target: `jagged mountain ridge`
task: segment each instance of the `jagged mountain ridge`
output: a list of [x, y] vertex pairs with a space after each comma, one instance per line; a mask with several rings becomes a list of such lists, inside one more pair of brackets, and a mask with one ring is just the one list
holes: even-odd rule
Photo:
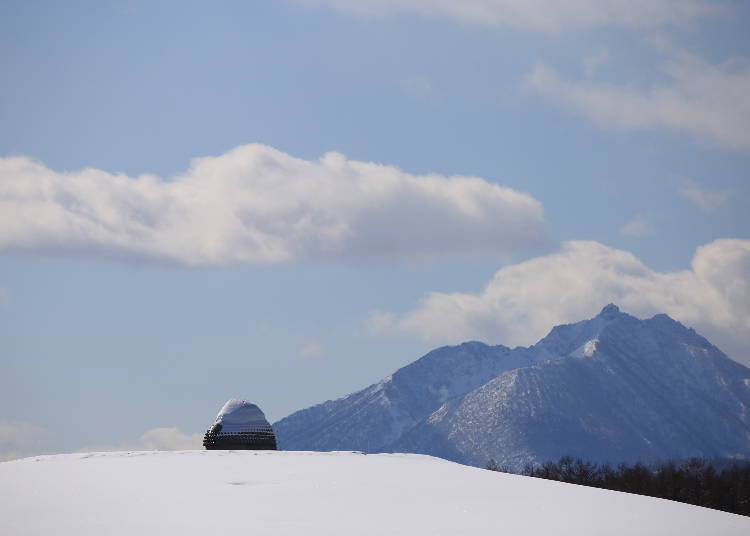
[[443, 347], [430, 352], [418, 360], [398, 370], [394, 374], [371, 386], [342, 398], [330, 401], [296, 412], [273, 425], [282, 449], [289, 450], [359, 450], [365, 452], [379, 452], [398, 439], [404, 432], [413, 427], [441, 406], [446, 400], [459, 396], [484, 384], [504, 371], [531, 364], [547, 356], [533, 350], [524, 348], [513, 350], [503, 346], [491, 346], [478, 342], [470, 342], [454, 347]]
[[594, 460], [621, 461], [639, 459], [736, 456], [750, 458], [750, 369], [736, 363], [694, 331], [662, 314], [642, 321], [609, 304], [592, 320], [556, 327], [534, 347], [512, 349], [475, 343], [437, 349], [382, 381], [352, 395], [298, 412], [275, 424], [282, 449], [412, 452], [430, 454], [469, 464], [482, 465], [490, 459], [516, 466], [532, 461], [542, 461], [568, 454]]

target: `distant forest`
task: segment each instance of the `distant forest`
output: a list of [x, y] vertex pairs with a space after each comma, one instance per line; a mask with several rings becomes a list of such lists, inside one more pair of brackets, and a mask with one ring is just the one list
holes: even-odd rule
[[519, 473], [506, 466], [500, 466], [492, 459], [485, 467], [490, 470], [516, 474], [605, 489], [644, 495], [677, 501], [743, 515], [750, 516], [750, 463], [722, 460], [708, 460], [697, 458], [677, 462], [670, 461], [649, 465], [638, 462], [631, 465], [623, 464], [613, 467], [607, 464], [601, 465], [566, 456], [555, 462], [549, 462], [539, 465], [527, 464]]

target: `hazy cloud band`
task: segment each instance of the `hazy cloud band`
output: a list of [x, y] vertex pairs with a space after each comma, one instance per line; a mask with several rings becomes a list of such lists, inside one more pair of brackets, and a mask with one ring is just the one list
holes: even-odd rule
[[588, 80], [572, 81], [564, 79], [555, 70], [544, 64], [537, 65], [525, 78], [525, 87], [545, 97], [556, 105], [575, 111], [601, 126], [623, 129], [642, 129], [665, 128], [688, 133], [722, 147], [743, 150], [750, 149], [750, 69], [745, 58], [714, 65], [688, 53], [678, 53], [664, 66], [663, 73], [669, 81], [643, 90], [607, 84], [595, 83]]
[[649, 28], [665, 24], [683, 24], [700, 17], [723, 12], [722, 5], [705, 0], [460, 0], [296, 0], [311, 5], [323, 5], [361, 16], [385, 15], [391, 13], [411, 13], [454, 20], [462, 23], [486, 26], [511, 26], [547, 32], [576, 28], [611, 25]]

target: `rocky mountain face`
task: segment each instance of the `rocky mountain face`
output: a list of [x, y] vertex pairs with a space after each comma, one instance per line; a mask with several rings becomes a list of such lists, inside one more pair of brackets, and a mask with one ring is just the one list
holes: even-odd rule
[[611, 304], [593, 319], [555, 328], [533, 347], [513, 349], [474, 342], [437, 349], [378, 383], [349, 396], [294, 413], [274, 425], [282, 450], [360, 450], [366, 452], [408, 452], [429, 454], [472, 465], [483, 465], [490, 459], [517, 467], [527, 462], [541, 462], [569, 455], [595, 461], [626, 461], [700, 456], [750, 458], [750, 369], [735, 362], [694, 331], [662, 314], [643, 321], [620, 311]]

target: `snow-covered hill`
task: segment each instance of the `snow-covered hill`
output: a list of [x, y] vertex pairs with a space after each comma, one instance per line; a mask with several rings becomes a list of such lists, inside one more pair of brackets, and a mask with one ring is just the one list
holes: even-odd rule
[[517, 467], [528, 461], [546, 461], [569, 455], [600, 461], [702, 457], [750, 457], [750, 369], [734, 362], [700, 335], [663, 314], [643, 321], [620, 311], [610, 304], [594, 319], [557, 327], [532, 348], [490, 347], [477, 342], [435, 350], [386, 379], [355, 394], [303, 410], [275, 424], [281, 448], [325, 450], [354, 449], [367, 451], [417, 452], [471, 464], [483, 465], [491, 458]]
[[44, 534], [85, 536], [150, 534], [189, 536], [240, 534], [290, 535], [495, 535], [499, 534], [526, 535], [690, 535], [721, 534], [726, 536], [750, 534], [750, 518], [658, 499], [481, 470], [422, 455], [250, 451], [187, 451], [179, 452], [133, 452], [54, 455], [0, 463], [0, 534], [11, 536]]

